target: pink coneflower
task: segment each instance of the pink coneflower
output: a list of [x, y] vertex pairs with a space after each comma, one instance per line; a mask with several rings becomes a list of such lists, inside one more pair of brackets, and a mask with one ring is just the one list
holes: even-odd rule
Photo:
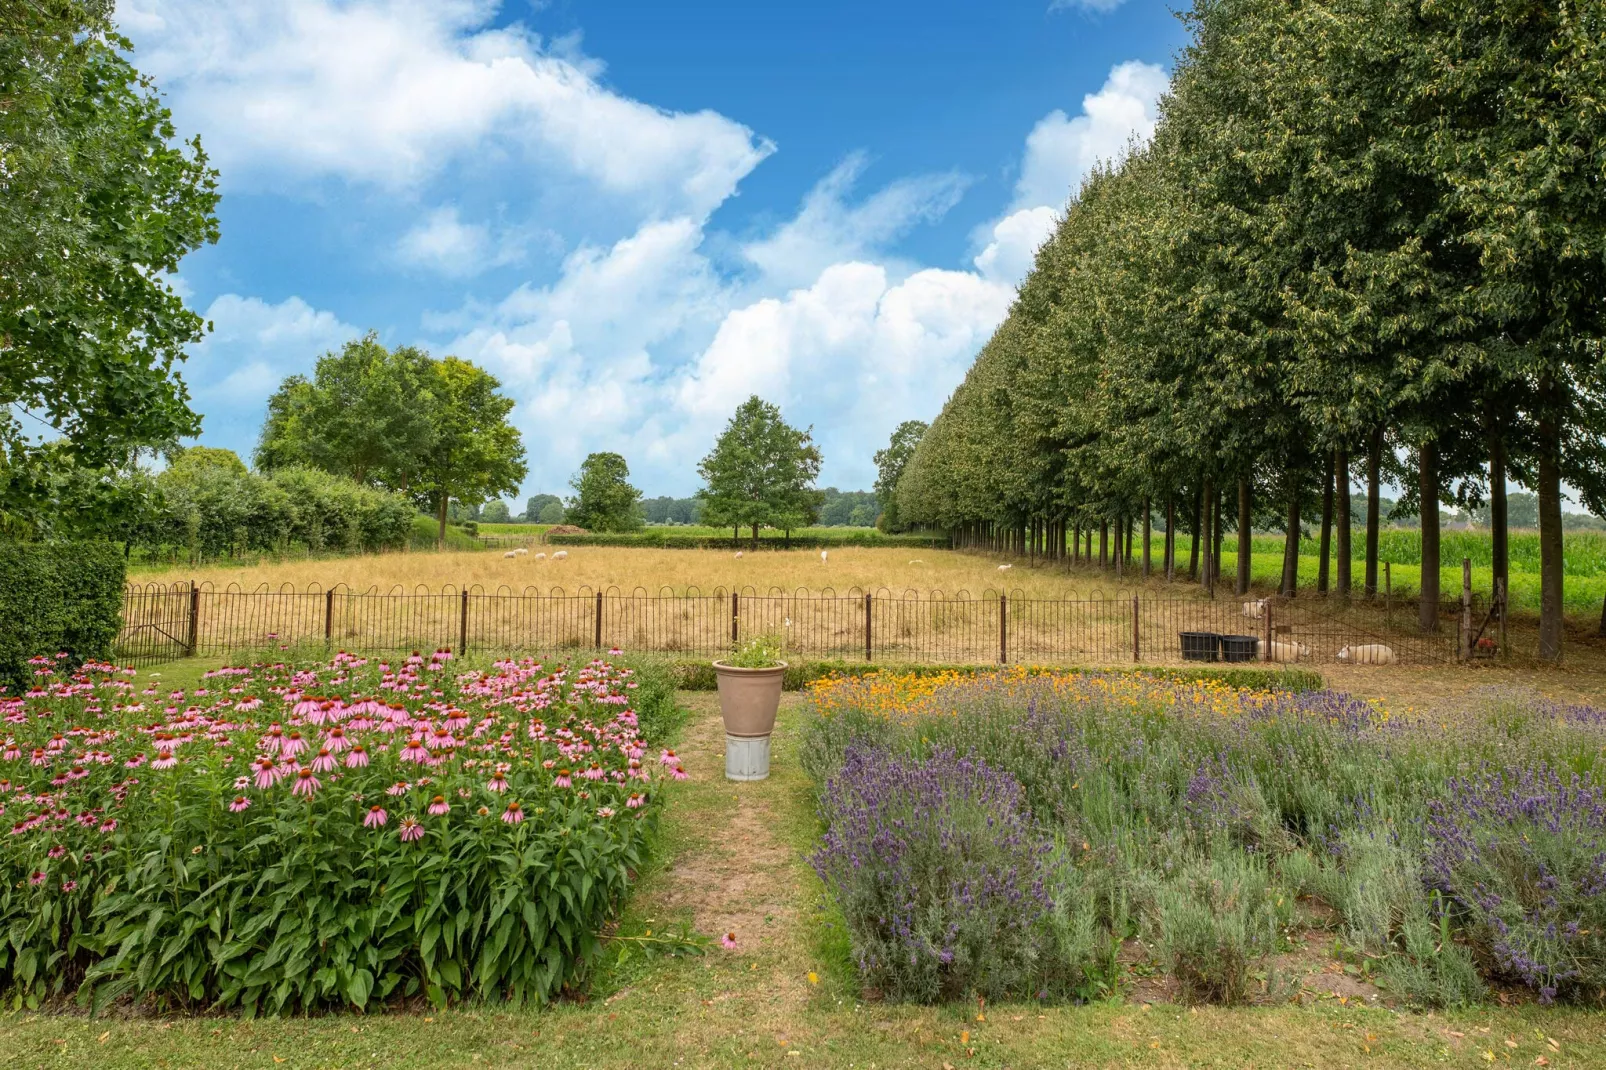
[[597, 780], [602, 779], [607, 775], [598, 763], [593, 763], [580, 775], [589, 780]]
[[116, 830], [118, 823], [115, 819], [108, 819], [99, 824], [99, 831], [104, 834], [108, 834]]
[[48, 765], [50, 760], [42, 748], [35, 748], [32, 753], [31, 762], [32, 766], [41, 766]]
[[322, 786], [310, 768], [302, 768], [297, 773], [296, 783], [292, 786], [292, 794], [311, 796]]
[[735, 932], [727, 932], [722, 937], [720, 941], [722, 947], [728, 950], [735, 950], [737, 946], [737, 940]]
[[428, 813], [433, 816], [439, 816], [447, 814], [450, 810], [450, 806], [444, 796], [435, 795], [428, 807]]
[[327, 747], [323, 747], [309, 765], [314, 772], [327, 772], [337, 768], [337, 761]]
[[520, 823], [525, 819], [520, 802], [515, 801], [511, 801], [500, 818], [504, 823], [513, 824]]
[[337, 725], [331, 728], [326, 735], [325, 745], [332, 753], [340, 753], [344, 751], [351, 745], [343, 728]]
[[60, 845], [53, 845], [47, 852], [47, 857], [54, 859], [58, 859], [62, 857], [66, 854], [66, 849]]
[[423, 837], [425, 830], [422, 824], [413, 817], [409, 816], [402, 819], [399, 825], [398, 835], [402, 842], [410, 842], [415, 841]]
[[173, 767], [177, 764], [176, 758], [171, 750], [167, 749], [162, 749], [157, 752], [157, 756], [150, 762], [152, 769], [165, 769]]
[[243, 790], [249, 787], [252, 779], [248, 776], [240, 776], [235, 779], [234, 786], [237, 790]]
[[366, 748], [359, 744], [352, 747], [346, 756], [344, 763], [348, 768], [361, 768], [369, 765], [369, 757]]
[[236, 705], [236, 709], [243, 712], [248, 712], [257, 709], [263, 704], [261, 699], [257, 697], [251, 697], [240, 701]]
[[675, 753], [672, 749], [666, 749], [662, 751], [659, 762], [666, 767], [672, 767], [679, 764], [679, 760]]
[[278, 779], [281, 774], [279, 768], [272, 758], [266, 756], [257, 760], [254, 764], [256, 770], [255, 779], [256, 786], [260, 789], [270, 788]]
[[282, 756], [288, 758], [306, 749], [306, 743], [299, 731], [293, 730], [284, 737], [280, 750]]
[[73, 893], [78, 887], [78, 881], [69, 879], [63, 882], [61, 887], [62, 893]]
[[598, 817], [606, 819], [615, 816], [615, 811], [610, 807], [604, 806], [597, 809], [596, 813]]
[[626, 806], [633, 809], [642, 807], [645, 803], [645, 797], [639, 793], [634, 793], [627, 798]]
[[271, 754], [278, 753], [284, 741], [284, 734], [282, 728], [277, 724], [272, 724], [258, 741], [259, 748]]
[[429, 751], [424, 747], [422, 737], [412, 736], [400, 754], [402, 760], [422, 763], [427, 761], [429, 757]]
[[554, 788], [571, 788], [572, 782], [569, 769], [560, 769], [553, 782]]
[[500, 793], [506, 790], [508, 786], [508, 782], [502, 774], [498, 773], [487, 782], [487, 789], [496, 793]]
[[250, 807], [252, 803], [250, 799], [243, 794], [234, 798], [229, 806], [230, 812], [242, 812]]
[[683, 767], [677, 765], [671, 771], [673, 779], [680, 781], [689, 779], [689, 775], [684, 771]]
[[388, 815], [381, 805], [373, 805], [363, 820], [363, 826], [372, 828], [384, 826], [388, 820]]
[[42, 884], [46, 878], [46, 873], [41, 870], [36, 870], [30, 876], [30, 884], [36, 886]]

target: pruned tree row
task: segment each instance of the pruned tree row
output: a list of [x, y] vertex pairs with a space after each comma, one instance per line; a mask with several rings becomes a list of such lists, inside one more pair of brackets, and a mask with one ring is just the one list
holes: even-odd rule
[[[1153, 565], [1213, 583], [1223, 530], [1274, 522], [1289, 534], [1282, 585], [1294, 593], [1299, 527], [1319, 515], [1336, 560], [1317, 585], [1343, 596], [1376, 592], [1378, 487], [1392, 481], [1422, 518], [1422, 626], [1437, 626], [1438, 503], [1489, 504], [1496, 533], [1495, 577], [1505, 576], [1504, 497], [1508, 478], [1538, 492], [1542, 549], [1541, 656], [1561, 654], [1563, 483], [1597, 514], [1606, 508], [1606, 387], [1602, 348], [1606, 279], [1606, 1], [1560, 5], [1487, 0], [1198, 0], [1153, 140], [1089, 176], [1038, 255], [1011, 311], [915, 450], [896, 488], [901, 521], [949, 529], [960, 543], [1123, 558], [1138, 526], [1146, 537], [1151, 515], [1195, 535], [1191, 561], [1174, 561], [1168, 536]], [[1368, 496], [1363, 574], [1351, 576], [1350, 495]], [[1238, 556], [1237, 589], [1248, 588], [1248, 552]]]

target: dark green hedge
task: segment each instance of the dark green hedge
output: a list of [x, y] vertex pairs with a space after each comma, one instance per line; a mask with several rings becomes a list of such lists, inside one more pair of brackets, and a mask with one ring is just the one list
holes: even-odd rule
[[[1307, 692], [1323, 689], [1325, 682], [1319, 673], [1308, 669], [1245, 667], [1221, 668], [1182, 668], [1166, 667], [1098, 668], [1033, 666], [1028, 668], [1029, 673], [1141, 673], [1162, 679], [1183, 682], [1215, 680], [1233, 687]], [[836, 675], [861, 676], [879, 672], [926, 675], [949, 672], [978, 673], [997, 671], [998, 665], [902, 665], [823, 660], [789, 664], [783, 683], [785, 690], [799, 690], [816, 680]], [[717, 684], [711, 661], [672, 661], [669, 667], [677, 686], [684, 690], [714, 690]]]
[[[546, 542], [557, 545], [690, 549], [753, 550], [751, 538], [685, 534], [657, 531], [630, 533], [548, 534]], [[866, 547], [895, 547], [925, 549], [947, 549], [951, 544], [946, 536], [916, 535], [887, 535], [870, 529], [828, 537], [794, 535], [788, 539], [777, 532], [761, 534], [757, 549], [830, 549], [847, 546]]]
[[66, 652], [73, 667], [89, 658], [108, 658], [121, 625], [125, 568], [122, 552], [114, 544], [103, 542], [74, 542], [66, 543], [0, 543], [0, 688], [15, 693], [25, 690], [33, 676], [28, 658]]

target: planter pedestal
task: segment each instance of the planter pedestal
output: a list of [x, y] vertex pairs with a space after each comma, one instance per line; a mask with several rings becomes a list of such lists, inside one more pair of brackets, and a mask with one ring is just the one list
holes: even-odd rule
[[773, 730], [786, 668], [785, 664], [759, 669], [738, 668], [716, 661], [714, 667], [716, 673], [723, 721], [726, 731], [726, 777], [734, 781], [754, 781], [766, 779], [769, 774], [771, 734]]
[[769, 775], [771, 740], [769, 736], [755, 738], [727, 736], [725, 754], [726, 778], [733, 781], [754, 781], [766, 779]]

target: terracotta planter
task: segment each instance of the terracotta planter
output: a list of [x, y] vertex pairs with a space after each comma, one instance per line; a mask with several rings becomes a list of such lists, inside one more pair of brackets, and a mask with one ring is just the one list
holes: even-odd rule
[[785, 662], [766, 668], [739, 668], [716, 661], [713, 665], [716, 673], [721, 710], [726, 732], [726, 774], [728, 779], [746, 781], [766, 779], [769, 771], [770, 739], [774, 727], [786, 666]]

